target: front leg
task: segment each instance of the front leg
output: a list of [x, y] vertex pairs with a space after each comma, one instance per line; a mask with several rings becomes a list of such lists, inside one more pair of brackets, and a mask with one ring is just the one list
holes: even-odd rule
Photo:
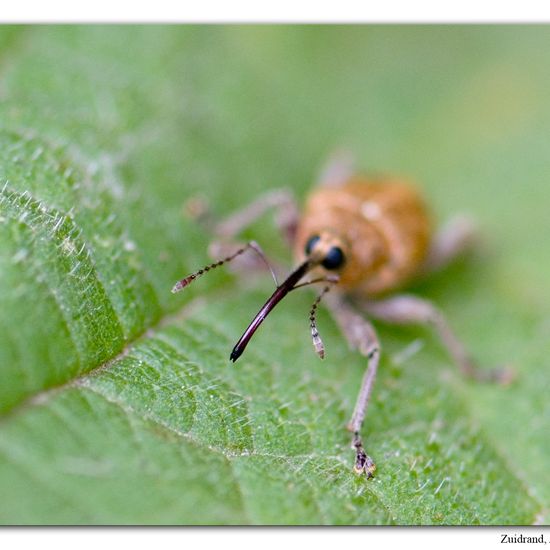
[[214, 232], [218, 238], [227, 240], [235, 238], [238, 234], [257, 220], [262, 216], [270, 209], [274, 209], [276, 214], [276, 223], [279, 230], [289, 245], [293, 244], [298, 221], [299, 212], [293, 195], [289, 189], [277, 189], [263, 194], [251, 203], [216, 224]]
[[351, 447], [355, 449], [356, 455], [354, 470], [358, 474], [365, 473], [368, 479], [372, 477], [377, 466], [366, 452], [363, 446], [361, 431], [377, 372], [380, 353], [380, 347], [376, 333], [370, 322], [362, 317], [339, 295], [327, 296], [326, 302], [330, 311], [352, 349], [356, 349], [367, 358], [367, 367], [364, 374], [352, 417], [347, 427], [353, 434]]
[[[290, 247], [293, 243], [298, 222], [298, 208], [293, 195], [289, 190], [279, 189], [265, 193], [249, 204], [213, 225], [214, 238], [209, 247], [209, 257], [216, 258], [227, 256], [233, 253], [235, 249], [243, 245], [236, 238], [240, 233], [264, 215], [270, 210], [274, 210], [277, 228]], [[274, 275], [274, 271], [263, 254], [241, 256], [234, 268], [241, 272], [256, 272], [262, 270], [267, 263], [277, 285], [277, 280]]]
[[186, 203], [184, 209], [187, 215], [202, 226], [204, 230], [213, 234], [213, 239], [209, 246], [209, 256], [214, 259], [234, 257], [236, 251], [242, 248], [254, 248], [257, 254], [239, 255], [239, 259], [233, 265], [236, 271], [246, 273], [257, 272], [268, 266], [277, 284], [274, 271], [257, 243], [246, 245], [237, 239], [239, 234], [270, 210], [274, 210], [276, 223], [278, 229], [287, 243], [291, 246], [294, 240], [298, 221], [299, 211], [294, 197], [291, 191], [286, 189], [275, 189], [261, 195], [252, 202], [225, 218], [217, 221], [207, 201], [200, 197], [192, 197]]

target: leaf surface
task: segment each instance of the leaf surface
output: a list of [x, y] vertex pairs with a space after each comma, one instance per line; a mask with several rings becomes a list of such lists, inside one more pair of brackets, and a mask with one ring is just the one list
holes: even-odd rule
[[[547, 27], [292, 27], [53, 26], [2, 28], [0, 34], [0, 483], [0, 523], [9, 524], [530, 524], [550, 521], [549, 431], [550, 425], [548, 344], [550, 295], [545, 272], [550, 263], [547, 176], [550, 172], [547, 52], [550, 38]], [[169, 292], [175, 280], [206, 263], [209, 234], [184, 214], [186, 201], [201, 194], [222, 217], [269, 189], [287, 186], [302, 200], [326, 157], [342, 145], [353, 151], [363, 169], [407, 174], [419, 182], [441, 222], [459, 210], [475, 215], [487, 240], [480, 254], [411, 289], [439, 304], [458, 333], [482, 364], [511, 363], [519, 378], [507, 389], [462, 381], [429, 330], [378, 326], [384, 354], [366, 424], [367, 449], [379, 465], [375, 479], [368, 482], [352, 474], [347, 425], [365, 361], [347, 348], [330, 317], [321, 311], [318, 319], [328, 353], [321, 363], [312, 352], [306, 323], [312, 295], [295, 293], [268, 319], [236, 366], [227, 361], [233, 343], [271, 290], [269, 275], [251, 280], [222, 272], [209, 275], [177, 297]], [[291, 261], [267, 214], [243, 236], [258, 240], [269, 255], [290, 265]]]

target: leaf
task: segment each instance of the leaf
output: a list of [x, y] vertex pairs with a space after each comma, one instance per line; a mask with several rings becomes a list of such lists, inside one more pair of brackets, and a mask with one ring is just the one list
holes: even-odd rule
[[[550, 294], [544, 273], [550, 262], [545, 237], [548, 233], [548, 75], [545, 56], [550, 38], [545, 27], [270, 27], [152, 27], [5, 27], [1, 30], [0, 235], [0, 519], [3, 524], [527, 524], [550, 521], [548, 350]], [[183, 213], [187, 199], [203, 194], [219, 216], [232, 212], [268, 188], [291, 186], [302, 199], [327, 155], [341, 145], [353, 150], [363, 168], [407, 174], [419, 181], [440, 221], [462, 209], [476, 215], [488, 240], [481, 254], [412, 289], [437, 302], [482, 364], [513, 363], [519, 379], [508, 389], [461, 380], [429, 330], [378, 326], [384, 354], [366, 424], [367, 449], [379, 466], [372, 482], [352, 475], [347, 423], [364, 366], [364, 359], [349, 351], [330, 318], [321, 310], [319, 319], [328, 359], [318, 362], [308, 341], [307, 312], [312, 300], [307, 292], [290, 297], [269, 319], [235, 367], [227, 362], [231, 346], [270, 291], [268, 276], [253, 281], [223, 273], [211, 274], [176, 297], [169, 292], [174, 281], [206, 262], [209, 236]], [[291, 262], [267, 215], [248, 231], [272, 257]]]

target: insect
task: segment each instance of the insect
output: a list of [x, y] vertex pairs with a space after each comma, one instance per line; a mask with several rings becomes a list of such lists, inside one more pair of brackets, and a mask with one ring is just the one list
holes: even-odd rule
[[[324, 284], [310, 310], [309, 322], [314, 347], [319, 357], [324, 358], [324, 346], [317, 328], [316, 310], [323, 299], [350, 346], [366, 357], [366, 368], [348, 428], [352, 434], [351, 446], [355, 453], [354, 472], [372, 477], [376, 468], [374, 461], [366, 452], [362, 436], [362, 427], [379, 364], [380, 346], [371, 318], [397, 324], [424, 324], [433, 326], [450, 356], [465, 376], [484, 381], [509, 382], [511, 374], [507, 369], [479, 369], [449, 326], [443, 315], [431, 302], [409, 294], [397, 293], [414, 278], [424, 276], [441, 269], [471, 248], [476, 236], [474, 224], [465, 216], [455, 218], [435, 233], [428, 208], [417, 190], [407, 181], [391, 177], [369, 177], [356, 175], [350, 159], [341, 155], [333, 158], [322, 173], [317, 185], [309, 196], [301, 217], [291, 193], [287, 190], [270, 192], [215, 226], [214, 231], [218, 239], [215, 247], [218, 253], [228, 249], [226, 256], [177, 282], [171, 291], [178, 292], [209, 271], [233, 260], [248, 250], [256, 252], [256, 260], [246, 268], [251, 269], [264, 263], [270, 268], [277, 288], [260, 309], [231, 351], [230, 360], [234, 362], [241, 356], [256, 331], [276, 305], [290, 292], [296, 289], [319, 283]], [[280, 285], [257, 242], [251, 242], [236, 249], [230, 244], [240, 231], [262, 216], [271, 208], [275, 209], [279, 227], [293, 251], [297, 266]]]

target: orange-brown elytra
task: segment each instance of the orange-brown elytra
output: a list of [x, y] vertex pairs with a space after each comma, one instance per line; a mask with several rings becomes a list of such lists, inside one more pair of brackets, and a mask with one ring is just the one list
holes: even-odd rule
[[[366, 316], [398, 324], [416, 323], [433, 325], [452, 359], [464, 374], [480, 380], [510, 381], [510, 372], [506, 370], [481, 370], [474, 364], [462, 343], [457, 338], [438, 309], [428, 301], [409, 294], [395, 294], [412, 279], [440, 269], [470, 248], [475, 239], [474, 225], [466, 218], [459, 216], [435, 233], [427, 206], [417, 190], [408, 182], [392, 177], [363, 177], [355, 175], [347, 159], [336, 157], [325, 169], [318, 185], [308, 197], [301, 216], [290, 192], [273, 190], [214, 227], [216, 238], [213, 248], [226, 256], [177, 282], [172, 291], [177, 292], [207, 271], [231, 261], [250, 248], [262, 262], [269, 265], [257, 243], [251, 242], [236, 249], [234, 239], [238, 233], [271, 208], [277, 210], [279, 227], [293, 250], [297, 266], [277, 288], [261, 308], [231, 351], [230, 359], [235, 362], [244, 351], [253, 335], [273, 308], [292, 290], [317, 283], [326, 283], [312, 306], [309, 319], [313, 344], [319, 356], [324, 358], [324, 348], [317, 329], [315, 317], [317, 307], [322, 297], [351, 347], [367, 358], [367, 365], [348, 428], [352, 433], [352, 447], [355, 452], [355, 471], [372, 478], [376, 466], [364, 449], [361, 430], [379, 363], [380, 348], [375, 330]], [[246, 269], [257, 267], [249, 264]]]
[[[408, 183], [387, 178], [354, 178], [338, 187], [321, 187], [312, 192], [307, 201], [297, 229], [294, 251], [297, 261], [303, 261], [310, 253], [321, 257], [328, 256], [333, 250], [341, 250], [346, 261], [336, 266], [340, 277], [339, 286], [342, 290], [355, 292], [367, 296], [375, 296], [402, 286], [418, 271], [427, 254], [431, 232], [431, 221], [425, 204], [415, 189]], [[324, 271], [325, 267], [321, 264], [316, 271]], [[312, 245], [310, 239], [317, 238]]]

